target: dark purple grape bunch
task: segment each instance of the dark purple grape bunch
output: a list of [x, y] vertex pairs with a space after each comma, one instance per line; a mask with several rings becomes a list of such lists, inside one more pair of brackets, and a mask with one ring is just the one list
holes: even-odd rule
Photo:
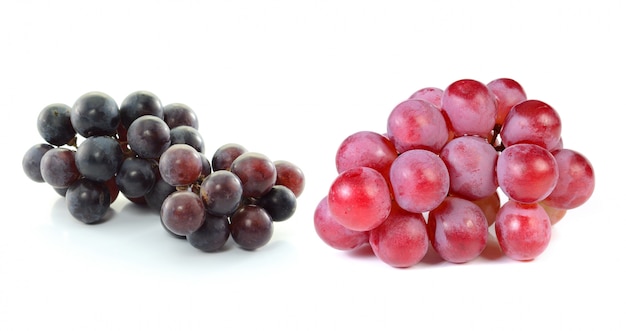
[[100, 92], [92, 92], [82, 95], [72, 107], [62, 104], [52, 104], [42, 109], [37, 120], [38, 131], [46, 142], [32, 147], [25, 154], [22, 165], [27, 176], [37, 182], [46, 182], [65, 198], [69, 212], [78, 220], [88, 224], [98, 223], [106, 220], [111, 205], [120, 193], [132, 202], [159, 212], [162, 226], [174, 236], [187, 239], [194, 247], [204, 251], [215, 251], [220, 249], [230, 237], [243, 249], [253, 250], [268, 243], [273, 233], [273, 222], [285, 221], [295, 213], [296, 199], [304, 189], [304, 175], [300, 168], [287, 161], [273, 161], [261, 154], [250, 152], [238, 144], [227, 144], [217, 149], [210, 162], [205, 155], [205, 143], [198, 129], [197, 114], [185, 104], [175, 103], [163, 106], [158, 97], [148, 91], [137, 91], [127, 96], [119, 106], [110, 96]]
[[175, 237], [186, 239], [193, 247], [206, 252], [214, 252], [222, 249], [230, 237], [240, 247], [246, 250], [254, 250], [267, 244], [272, 238], [274, 223], [287, 220], [296, 212], [297, 200], [303, 190], [305, 181], [302, 170], [292, 163], [284, 160], [274, 161], [262, 154], [248, 151], [242, 145], [231, 143], [219, 147], [215, 152], [210, 162], [204, 162], [199, 152], [184, 145], [172, 146], [164, 152], [160, 159], [159, 169], [162, 179], [170, 185], [176, 187], [176, 191], [167, 196], [160, 210], [161, 222], [164, 228]]

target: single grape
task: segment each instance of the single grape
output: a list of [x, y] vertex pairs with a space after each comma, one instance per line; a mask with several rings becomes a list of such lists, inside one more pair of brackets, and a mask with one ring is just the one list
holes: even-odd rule
[[167, 105], [163, 107], [164, 120], [171, 129], [180, 126], [190, 126], [196, 129], [199, 129], [199, 122], [196, 113], [188, 106], [184, 104], [180, 103], [173, 103]]
[[297, 199], [294, 193], [287, 187], [280, 185], [274, 185], [272, 189], [260, 198], [258, 200], [256, 204], [265, 209], [266, 211], [271, 217], [274, 222], [279, 222], [287, 220], [295, 213], [297, 205]]
[[62, 197], [65, 197], [68, 189], [68, 187], [63, 188], [59, 188], [53, 187], [53, 190]]
[[537, 145], [531, 144], [518, 144], [508, 147], [501, 153], [497, 161], [496, 170], [498, 182], [502, 190], [509, 198], [522, 203], [534, 203], [543, 200], [552, 192], [556, 185], [559, 177], [557, 163], [553, 155], [546, 149]]
[[426, 150], [410, 150], [400, 155], [394, 162], [391, 167], [390, 174], [390, 179], [393, 192], [396, 201], [400, 207], [408, 211], [416, 213], [426, 212], [432, 210], [442, 202], [448, 194], [450, 186], [450, 177], [445, 164], [436, 154]]
[[103, 220], [110, 206], [111, 202], [110, 192], [104, 183], [93, 181], [85, 178], [81, 178], [73, 183], [67, 190], [65, 195], [67, 207], [72, 216], [83, 223], [90, 224], [96, 223]]
[[566, 215], [567, 211], [567, 209], [562, 209], [553, 207], [545, 203], [545, 201], [542, 201], [538, 203], [546, 212], [550, 220], [552, 226], [553, 225], [554, 225], [560, 221]]
[[485, 198], [493, 194], [498, 189], [495, 169], [498, 156], [497, 152], [494, 148], [486, 139], [475, 136], [462, 136], [452, 140], [441, 149], [440, 157], [446, 165], [450, 176], [450, 193], [471, 200], [475, 200]]
[[429, 102], [422, 100], [413, 99], [404, 101], [397, 105], [391, 112], [388, 117], [387, 124], [387, 133], [397, 152], [402, 153], [414, 149], [426, 149], [438, 153], [448, 140], [448, 130], [445, 118], [439, 109]]
[[201, 181], [212, 173], [212, 168], [210, 162], [206, 156], [206, 155], [201, 153], [200, 155], [202, 163], [202, 169], [200, 177]]
[[301, 168], [292, 163], [288, 161], [282, 160], [273, 161], [277, 172], [276, 185], [283, 185], [287, 187], [294, 193], [296, 197], [300, 196], [304, 190], [305, 184], [305, 177], [303, 172]]
[[101, 92], [89, 92], [79, 97], [73, 106], [70, 118], [73, 127], [77, 133], [86, 138], [92, 136], [97, 136], [106, 135], [111, 136], [115, 135], [118, 126], [120, 122], [120, 112], [117, 104], [113, 98], [108, 95]]
[[133, 121], [129, 128], [127, 133], [128, 137], [128, 143], [130, 147], [139, 157], [149, 159], [158, 159], [164, 151], [168, 149], [170, 145], [170, 130], [166, 123], [161, 119], [152, 115], [144, 115]]
[[184, 144], [188, 145], [192, 147], [200, 153], [204, 153], [205, 146], [203, 138], [196, 128], [188, 126], [178, 126], [170, 130], [171, 145], [180, 144]]
[[434, 249], [444, 260], [455, 263], [463, 263], [471, 261], [480, 255], [487, 245], [488, 233], [488, 222], [482, 210], [475, 204], [465, 199], [454, 197], [447, 197], [439, 206], [429, 212], [428, 219], [428, 232], [430, 241]]
[[162, 223], [168, 230], [177, 235], [182, 236], [187, 236], [200, 228], [205, 220], [205, 213], [204, 206], [200, 197], [194, 193], [189, 191], [176, 191], [167, 197], [163, 202], [160, 213]]
[[137, 91], [128, 95], [121, 103], [120, 108], [121, 123], [125, 128], [129, 128], [134, 121], [141, 116], [150, 115], [163, 119], [164, 117], [164, 111], [160, 99], [152, 93], [147, 91]]
[[230, 236], [229, 221], [227, 216], [216, 216], [207, 213], [205, 216], [205, 220], [202, 226], [187, 236], [188, 242], [194, 247], [205, 252], [214, 252], [220, 250], [225, 244]]
[[109, 190], [110, 200], [110, 204], [112, 204], [116, 200], [119, 195], [120, 191], [118, 185], [117, 187], [116, 178], [115, 176], [104, 182], [105, 187]]
[[551, 237], [551, 223], [549, 217], [544, 209], [537, 204], [526, 204], [513, 201], [507, 201], [500, 209], [497, 215], [495, 225], [496, 237], [504, 254], [512, 259], [524, 261], [535, 259], [538, 256], [547, 248]]
[[244, 205], [235, 212], [230, 218], [230, 232], [235, 243], [245, 250], [255, 250], [267, 244], [271, 239], [273, 232], [273, 223], [268, 213], [261, 207], [253, 205]]
[[108, 136], [92, 136], [83, 141], [77, 149], [75, 156], [76, 165], [81, 174], [85, 177], [92, 180], [103, 182], [111, 178], [116, 174], [124, 159], [123, 153], [119, 144], [116, 139]]
[[388, 178], [391, 165], [398, 154], [392, 142], [381, 134], [369, 131], [360, 131], [349, 136], [341, 143], [336, 153], [335, 161], [337, 172], [340, 173], [346, 170], [357, 167], [368, 167], [378, 171], [386, 178]]
[[518, 103], [527, 100], [526, 94], [521, 85], [515, 80], [508, 78], [499, 78], [490, 82], [486, 85], [493, 94], [495, 95], [497, 103], [496, 124], [502, 125], [511, 108]]
[[213, 167], [213, 171], [222, 170], [230, 170], [233, 161], [238, 157], [248, 151], [242, 146], [238, 144], [230, 143], [222, 146], [217, 149], [212, 158], [211, 163]]
[[405, 210], [396, 205], [394, 205], [388, 218], [379, 226], [370, 231], [369, 242], [375, 255], [382, 261], [389, 265], [399, 268], [406, 268], [414, 265], [421, 261], [427, 252], [429, 247], [427, 230], [424, 218], [421, 213], [412, 213]]
[[391, 194], [387, 183], [382, 174], [373, 169], [366, 167], [357, 167], [345, 171], [338, 175], [331, 185], [328, 195], [328, 202], [329, 208], [332, 214], [339, 223], [345, 227], [357, 231], [368, 231], [380, 225], [388, 216], [391, 209]]
[[221, 216], [228, 216], [235, 212], [239, 206], [242, 199], [243, 190], [241, 182], [237, 176], [231, 172], [226, 170], [217, 170], [204, 179], [200, 186], [200, 195], [208, 212], [214, 215]]
[[445, 89], [442, 98], [442, 111], [446, 113], [456, 136], [471, 135], [476, 135], [487, 138], [495, 126], [496, 110], [496, 97], [485, 85], [477, 81], [469, 79], [463, 79], [452, 83]]
[[491, 195], [485, 198], [477, 200], [471, 201], [475, 204], [481, 209], [485, 216], [487, 220], [489, 226], [491, 226], [495, 221], [497, 213], [501, 205], [501, 201], [497, 191]]
[[39, 133], [47, 143], [57, 146], [61, 146], [70, 143], [71, 140], [75, 138], [76, 134], [71, 122], [71, 114], [72, 110], [70, 106], [64, 104], [56, 103], [47, 106], [41, 110], [37, 119], [37, 128]]
[[41, 171], [41, 161], [44, 154], [50, 150], [54, 148], [54, 146], [47, 144], [36, 144], [27, 150], [22, 159], [22, 166], [23, 170], [27, 177], [36, 182], [40, 183], [44, 182]]
[[233, 173], [239, 177], [242, 183], [243, 191], [243, 197], [259, 198], [266, 194], [272, 188], [276, 181], [277, 175], [276, 169], [273, 162], [266, 156], [262, 154], [254, 152], [246, 152], [235, 159], [232, 163], [230, 169]]
[[594, 190], [595, 184], [595, 177], [593, 168], [590, 162], [585, 156], [580, 153], [570, 149], [561, 149], [553, 152], [552, 154], [555, 158], [558, 170], [558, 179], [555, 188], [545, 200], [544, 203], [549, 206], [560, 209], [573, 209], [585, 203], [591, 196]]
[[184, 186], [192, 184], [198, 179], [202, 172], [202, 160], [200, 154], [191, 146], [183, 144], [177, 144], [170, 147], [162, 154], [159, 160], [159, 170], [162, 178], [168, 183], [173, 186]]
[[314, 213], [314, 227], [319, 238], [325, 243], [331, 247], [338, 250], [351, 250], [359, 247], [367, 243], [369, 239], [369, 231], [357, 231], [349, 229], [339, 223], [329, 210], [327, 196], [324, 196], [318, 204]]
[[115, 178], [115, 181], [121, 192], [128, 198], [137, 198], [142, 197], [148, 193], [154, 186], [157, 178], [156, 173], [157, 165], [154, 161], [150, 160], [133, 157], [128, 157], [123, 162]]
[[431, 103], [440, 110], [441, 106], [441, 100], [444, 92], [442, 89], [434, 87], [427, 87], [419, 90], [413, 93], [409, 98], [415, 100], [423, 100]]
[[51, 149], [44, 154], [41, 159], [40, 166], [41, 175], [45, 182], [56, 188], [67, 188], [81, 176], [76, 166], [75, 159], [75, 151], [61, 147], [57, 148]]
[[160, 211], [163, 203], [166, 198], [171, 194], [176, 191], [176, 187], [171, 185], [166, 182], [158, 175], [157, 178], [152, 189], [145, 194], [144, 197], [148, 206], [152, 209], [156, 211]]
[[507, 147], [519, 143], [528, 143], [538, 145], [549, 150], [553, 150], [559, 142], [562, 127], [560, 118], [557, 112], [549, 105], [544, 102], [537, 100], [527, 100], [517, 104], [512, 108], [502, 124], [500, 135], [503, 145]]

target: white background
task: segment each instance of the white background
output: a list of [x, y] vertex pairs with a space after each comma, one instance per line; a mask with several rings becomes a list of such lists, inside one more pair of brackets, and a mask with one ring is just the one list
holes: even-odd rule
[[[626, 184], [620, 156], [623, 149], [625, 4], [620, 1], [419, 1], [262, 1], [5, 1], [0, 4], [0, 97], [3, 177], [0, 226], [0, 330], [62, 329], [66, 330], [215, 329], [279, 330], [436, 329], [516, 330], [625, 330], [623, 315], [626, 306], [623, 189]], [[499, 77], [511, 77], [523, 85], [529, 97], [550, 103], [561, 114], [565, 146], [580, 151], [592, 161], [596, 172], [596, 192], [586, 204], [570, 212], [553, 230], [553, 239], [547, 250], [535, 261], [524, 263], [508, 260], [493, 245], [479, 259], [463, 265], [446, 264], [430, 253], [420, 264], [408, 269], [393, 269], [364, 250], [352, 253], [336, 251], [322, 243], [313, 229], [313, 211], [335, 177], [334, 154], [342, 139], [360, 130], [384, 132], [389, 111], [419, 88], [430, 86], [444, 88], [457, 79], [470, 78], [486, 82]], [[185, 242], [171, 238], [162, 229], [157, 216], [120, 199], [113, 204], [115, 215], [103, 224], [87, 226], [71, 218], [61, 198], [47, 185], [30, 182], [21, 169], [21, 157], [28, 147], [42, 141], [36, 130], [36, 115], [46, 105], [57, 102], [72, 104], [82, 93], [95, 90], [105, 92], [119, 101], [135, 90], [150, 90], [164, 103], [185, 102], [197, 112], [208, 155], [224, 143], [236, 142], [273, 159], [286, 159], [301, 166], [308, 179], [294, 218], [276, 225], [271, 243], [255, 252], [243, 251], [230, 242], [225, 251], [212, 254], [201, 253]]]

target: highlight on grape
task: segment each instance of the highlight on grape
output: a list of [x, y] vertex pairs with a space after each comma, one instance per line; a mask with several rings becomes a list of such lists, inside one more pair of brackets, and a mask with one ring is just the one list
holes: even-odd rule
[[318, 203], [313, 216], [315, 229], [320, 239], [333, 248], [346, 251], [369, 245], [380, 260], [394, 267], [406, 268], [417, 264], [423, 259], [430, 245], [443, 260], [455, 263], [466, 263], [478, 257], [487, 246], [490, 226], [494, 228], [497, 241], [504, 255], [514, 260], [526, 261], [536, 259], [550, 243], [552, 227], [564, 217], [567, 211], [580, 206], [592, 196], [595, 183], [594, 171], [590, 162], [582, 153], [564, 146], [561, 120], [557, 111], [544, 101], [529, 99], [519, 82], [509, 78], [499, 78], [485, 84], [473, 79], [460, 79], [443, 89], [428, 86], [417, 91], [390, 111], [385, 132], [362, 131], [351, 134], [340, 143], [335, 156], [337, 175], [326, 194]]

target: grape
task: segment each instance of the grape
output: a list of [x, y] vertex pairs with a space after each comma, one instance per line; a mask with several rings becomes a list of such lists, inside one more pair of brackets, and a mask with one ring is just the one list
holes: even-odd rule
[[235, 212], [230, 218], [230, 230], [233, 240], [242, 248], [246, 250], [255, 250], [267, 244], [270, 240], [273, 233], [273, 223], [268, 213], [261, 207], [253, 205], [244, 205]]
[[409, 98], [415, 100], [423, 100], [432, 103], [436, 107], [440, 109], [441, 107], [441, 100], [444, 92], [442, 89], [433, 87], [427, 87], [419, 90], [413, 93]]
[[477, 200], [471, 201], [475, 204], [481, 209], [485, 216], [490, 227], [495, 221], [497, 212], [500, 208], [501, 204], [500, 198], [497, 191], [491, 195], [485, 198]]
[[218, 216], [207, 214], [205, 216], [205, 220], [202, 226], [187, 236], [188, 242], [194, 247], [205, 252], [215, 252], [222, 248], [225, 244], [230, 236], [230, 233], [228, 217], [224, 216]]
[[170, 145], [170, 130], [163, 120], [155, 116], [149, 115], [145, 115], [133, 121], [129, 128], [127, 133], [128, 137], [128, 143], [130, 147], [139, 157], [149, 159], [158, 159], [165, 150], [167, 150]]
[[475, 136], [462, 136], [454, 139], [444, 146], [440, 154], [440, 156], [446, 165], [450, 176], [450, 193], [471, 200], [475, 200], [485, 198], [493, 194], [498, 189], [495, 169], [498, 156], [497, 151], [483, 138]]
[[107, 136], [92, 136], [83, 141], [77, 149], [75, 156], [76, 165], [81, 174], [85, 177], [92, 180], [103, 182], [113, 177], [117, 172], [123, 161], [123, 154], [119, 144], [114, 138]]
[[195, 128], [188, 126], [178, 126], [170, 130], [171, 145], [180, 144], [184, 144], [188, 145], [192, 147], [200, 153], [204, 153], [205, 146], [204, 141], [200, 133]]
[[331, 247], [338, 250], [351, 250], [359, 247], [369, 242], [369, 232], [365, 231], [357, 231], [349, 229], [339, 223], [329, 210], [328, 203], [328, 197], [324, 196], [318, 204], [314, 213], [314, 225], [316, 232], [322, 241]]
[[154, 186], [157, 178], [155, 173], [157, 166], [154, 161], [133, 157], [128, 157], [123, 162], [115, 178], [115, 181], [121, 192], [128, 198], [138, 198], [147, 194]]
[[183, 236], [187, 236], [200, 228], [205, 220], [205, 213], [204, 206], [200, 197], [194, 193], [189, 191], [176, 191], [167, 197], [163, 202], [160, 213], [162, 224], [175, 235]]
[[47, 144], [37, 144], [28, 149], [24, 155], [22, 161], [22, 167], [27, 177], [36, 182], [40, 183], [44, 182], [41, 171], [41, 161], [44, 154], [50, 150], [54, 148], [54, 146]]
[[257, 200], [257, 204], [264, 209], [271, 217], [273, 222], [280, 222], [288, 219], [296, 212], [297, 200], [295, 194], [287, 187], [280, 185], [274, 185], [270, 191]]
[[254, 152], [246, 152], [235, 159], [232, 163], [230, 169], [233, 173], [239, 177], [241, 181], [243, 189], [243, 197], [260, 198], [270, 190], [276, 182], [277, 174], [274, 164], [268, 157], [262, 154]]
[[561, 131], [561, 121], [557, 112], [550, 106], [544, 102], [537, 100], [526, 100], [515, 105], [510, 111], [504, 121], [500, 134], [504, 146], [509, 146], [520, 143], [526, 143], [535, 144], [552, 151], [559, 142]]
[[109, 190], [110, 198], [110, 204], [111, 204], [116, 200], [119, 195], [120, 191], [118, 186], [117, 185], [116, 180], [116, 176], [115, 176], [104, 182], [105, 187]]
[[546, 201], [542, 201], [538, 203], [546, 212], [550, 220], [551, 224], [551, 225], [555, 225], [557, 223], [564, 217], [567, 212], [567, 209], [563, 209], [552, 207], [549, 205], [544, 202]]
[[274, 161], [277, 174], [276, 185], [283, 185], [287, 187], [294, 193], [296, 197], [300, 196], [304, 190], [305, 184], [305, 179], [303, 171], [299, 167], [289, 161], [283, 160]]
[[421, 100], [406, 100], [399, 104], [393, 109], [388, 117], [387, 126], [387, 133], [396, 150], [400, 153], [413, 149], [426, 149], [434, 152], [438, 152], [448, 140], [448, 130], [445, 118], [439, 109], [429, 102]]
[[214, 171], [221, 170], [230, 170], [233, 161], [238, 157], [248, 151], [242, 146], [238, 144], [230, 143], [232, 144], [226, 144], [218, 148], [214, 154], [211, 161], [212, 166]]
[[400, 155], [394, 162], [391, 167], [390, 174], [390, 179], [393, 192], [396, 201], [400, 207], [408, 211], [416, 213], [430, 211], [440, 204], [448, 194], [450, 185], [450, 179], [448, 171], [443, 161], [435, 154], [426, 150], [410, 150]]
[[411, 213], [395, 205], [392, 209], [387, 220], [370, 232], [369, 242], [375, 255], [382, 261], [394, 267], [403, 268], [413, 266], [422, 260], [428, 250], [428, 236], [424, 216], [420, 213]]
[[497, 160], [496, 170], [498, 182], [502, 190], [510, 199], [524, 203], [534, 203], [543, 200], [552, 192], [556, 185], [559, 175], [556, 160], [548, 150], [537, 145], [531, 144], [517, 144], [506, 148], [502, 153]]
[[41, 159], [40, 165], [41, 175], [45, 182], [56, 188], [67, 188], [81, 176], [76, 166], [75, 159], [75, 152], [65, 148], [54, 148], [46, 152]]
[[170, 147], [162, 154], [159, 163], [159, 170], [162, 178], [169, 184], [173, 186], [183, 186], [192, 184], [200, 177], [202, 170], [202, 160], [200, 154], [191, 146], [183, 144], [177, 144]]
[[204, 179], [200, 186], [200, 195], [208, 212], [214, 215], [221, 216], [228, 216], [235, 212], [239, 206], [242, 198], [243, 190], [241, 182], [237, 176], [231, 172], [226, 170], [217, 170]]
[[578, 152], [568, 149], [561, 149], [553, 152], [556, 162], [558, 170], [558, 180], [554, 189], [544, 201], [546, 205], [560, 209], [572, 209], [581, 205], [589, 199], [594, 191], [595, 183], [595, 177], [593, 167], [587, 158]]
[[444, 91], [442, 98], [442, 111], [446, 113], [456, 136], [469, 135], [477, 135], [486, 138], [488, 137], [495, 125], [496, 109], [496, 97], [485, 85], [477, 81], [469, 79], [463, 79], [450, 84]]
[[340, 173], [346, 170], [357, 167], [368, 167], [378, 171], [385, 177], [388, 178], [391, 165], [398, 154], [392, 142], [387, 138], [377, 133], [369, 131], [360, 131], [349, 136], [341, 143], [336, 153], [335, 161], [337, 172]]
[[69, 143], [77, 134], [72, 126], [71, 119], [71, 107], [64, 104], [57, 103], [46, 106], [39, 114], [37, 121], [37, 128], [39, 133], [47, 143], [57, 146], [61, 146]]
[[496, 120], [496, 124], [502, 125], [511, 108], [521, 101], [525, 101], [527, 97], [525, 92], [519, 83], [512, 79], [508, 78], [499, 78], [490, 82], [486, 85], [493, 94], [495, 95], [497, 103]]
[[173, 103], [167, 105], [163, 107], [164, 120], [171, 129], [180, 126], [190, 126], [196, 129], [199, 129], [199, 124], [197, 116], [195, 112], [188, 106], [184, 104], [180, 103]]
[[205, 154], [199, 154], [201, 158], [202, 165], [202, 169], [200, 177], [200, 179], [203, 179], [210, 175], [212, 172], [212, 168], [210, 163], [208, 159]]
[[504, 254], [512, 259], [525, 261], [534, 259], [542, 253], [548, 246], [551, 236], [551, 225], [549, 217], [544, 209], [537, 204], [526, 204], [513, 201], [507, 201], [500, 209], [497, 215], [495, 225], [496, 237]]
[[120, 108], [121, 123], [126, 128], [130, 128], [131, 124], [138, 118], [147, 115], [151, 115], [163, 119], [164, 117], [164, 111], [161, 103], [158, 97], [152, 93], [147, 91], [137, 91], [128, 95], [121, 103]]
[[328, 195], [328, 201], [329, 209], [339, 223], [349, 229], [357, 231], [368, 231], [380, 225], [388, 216], [391, 209], [391, 194], [387, 183], [383, 176], [375, 170], [367, 167], [357, 167], [345, 171], [338, 175], [331, 185]]
[[162, 179], [158, 176], [151, 190], [146, 193], [144, 197], [148, 206], [152, 209], [156, 211], [160, 211], [163, 203], [166, 198], [171, 194], [176, 191], [176, 187], [169, 184]]
[[114, 99], [108, 95], [100, 92], [90, 92], [79, 97], [73, 106], [70, 118], [72, 126], [81, 136], [85, 137], [106, 135], [111, 136], [115, 135], [118, 126], [120, 122], [120, 111]]
[[485, 248], [487, 244], [488, 234], [488, 222], [482, 210], [475, 204], [465, 199], [454, 197], [448, 197], [437, 207], [428, 213], [428, 232], [431, 243], [434, 249], [444, 260], [455, 263], [464, 263], [472, 260], [479, 256]]
[[90, 224], [96, 223], [102, 220], [106, 213], [109, 209], [111, 202], [110, 192], [104, 183], [93, 181], [85, 178], [81, 178], [73, 183], [67, 190], [65, 195], [67, 207], [72, 216], [83, 223]]

